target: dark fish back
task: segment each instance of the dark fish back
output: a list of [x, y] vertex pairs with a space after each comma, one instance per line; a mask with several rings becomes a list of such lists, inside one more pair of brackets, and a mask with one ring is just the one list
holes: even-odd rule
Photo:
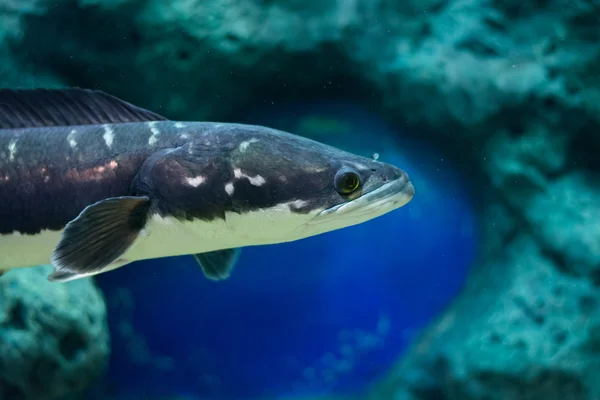
[[[102, 127], [93, 126], [38, 128], [22, 130], [0, 130], [0, 216], [0, 234], [9, 234], [15, 232], [26, 234], [35, 234], [45, 229], [60, 230], [73, 219], [88, 205], [108, 197], [127, 195], [134, 175], [147, 155], [147, 151], [135, 148], [131, 151], [124, 152], [112, 151], [103, 143], [101, 132]], [[77, 145], [71, 147], [75, 140]]]
[[0, 234], [20, 233], [25, 234], [36, 234], [45, 229], [60, 230], [88, 205], [110, 197], [128, 195], [134, 175], [145, 158], [165, 139], [165, 134], [149, 147], [153, 124], [159, 121], [167, 121], [165, 117], [100, 91], [73, 88], [69, 89], [42, 89], [24, 90], [0, 89]]

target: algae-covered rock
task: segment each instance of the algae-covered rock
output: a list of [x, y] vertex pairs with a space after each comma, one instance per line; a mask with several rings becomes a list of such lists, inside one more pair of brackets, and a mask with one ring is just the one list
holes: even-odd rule
[[47, 0], [2, 0], [0, 3], [0, 87], [4, 88], [8, 87], [12, 88], [55, 87], [65, 86], [46, 67], [31, 63], [24, 63], [20, 62], [7, 44], [13, 41], [20, 41], [28, 34], [23, 24], [28, 16], [44, 14], [46, 9], [47, 4]]
[[103, 372], [107, 364], [109, 355], [109, 336], [104, 299], [90, 278], [61, 284], [51, 283], [46, 279], [53, 267], [47, 266], [11, 270], [0, 278], [0, 400], [53, 400], [80, 392]]
[[339, 67], [347, 65], [342, 50], [335, 45], [360, 24], [360, 10], [349, 8], [346, 1], [318, 2], [285, 1], [281, 2], [249, 0], [235, 1], [91, 0], [64, 0], [39, 2], [38, 9], [44, 8], [44, 12], [24, 13], [22, 26], [26, 33], [8, 44], [25, 64], [42, 65], [70, 85], [96, 87], [173, 118], [222, 118], [234, 110], [256, 100], [253, 96], [259, 88], [264, 87], [263, 94], [269, 98], [270, 86], [281, 88], [290, 83], [298, 90], [306, 86], [304, 93], [324, 85], [339, 85]]
[[596, 285], [600, 284], [600, 175], [582, 171], [575, 171], [557, 178], [548, 184], [545, 193], [536, 195], [532, 200], [531, 207], [525, 208], [525, 216], [533, 228], [535, 234], [553, 256], [558, 268], [566, 273], [587, 278]]
[[[481, 256], [463, 293], [416, 342], [413, 348], [367, 398], [402, 400], [502, 400], [571, 399], [586, 400], [600, 398], [598, 347], [600, 260], [600, 203], [599, 120], [600, 32], [595, 25], [600, 17], [600, 2], [456, 1], [404, 2], [388, 17], [403, 34], [394, 44], [396, 61], [382, 73], [380, 69], [365, 69], [375, 84], [381, 86], [386, 109], [403, 117], [409, 126], [425, 127], [437, 143], [447, 137], [472, 168], [464, 171], [481, 203]], [[477, 168], [486, 176], [477, 177]]]
[[[600, 94], [598, 74], [600, 51], [597, 23], [598, 6], [588, 2], [543, 2], [534, 7], [513, 1], [430, 0], [426, 1], [331, 1], [191, 0], [181, 1], [145, 0], [26, 0], [30, 7], [12, 8], [19, 17], [21, 34], [7, 43], [25, 64], [38, 66], [60, 77], [66, 84], [99, 88], [175, 118], [220, 118], [251, 102], [272, 102], [284, 97], [342, 93], [373, 104], [404, 127], [422, 128], [440, 137], [471, 138], [493, 137], [496, 129], [507, 127], [514, 133], [524, 132], [533, 119], [571, 127], [570, 134], [586, 126], [586, 120], [596, 121]], [[60, 45], [46, 46], [49, 41]]]
[[483, 252], [481, 264], [477, 266], [464, 291], [441, 317], [425, 331], [408, 354], [367, 399], [422, 400], [537, 400], [594, 399], [600, 397], [600, 386], [596, 380], [600, 370], [599, 352], [600, 324], [600, 296], [594, 283], [558, 269], [552, 253], [541, 248], [536, 240], [522, 231], [521, 222], [511, 217], [505, 206], [497, 204], [487, 209], [485, 216], [491, 227], [484, 235], [490, 247]]

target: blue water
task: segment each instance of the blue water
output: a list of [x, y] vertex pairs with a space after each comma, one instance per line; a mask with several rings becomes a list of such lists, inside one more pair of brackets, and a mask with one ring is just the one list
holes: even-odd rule
[[222, 282], [207, 281], [190, 256], [141, 262], [98, 276], [97, 280], [109, 300], [113, 351], [108, 379], [117, 393], [160, 394], [184, 394], [226, 399], [239, 399], [333, 392], [339, 393], [359, 390], [384, 373], [394, 363], [416, 333], [455, 296], [461, 287], [474, 256], [475, 236], [474, 220], [465, 189], [458, 175], [443, 157], [399, 132], [393, 132], [379, 120], [355, 106], [342, 103], [277, 105], [260, 110], [250, 110], [237, 121], [262, 124], [303, 134], [366, 156], [378, 152], [382, 161], [394, 163], [408, 172], [416, 188], [415, 198], [406, 206], [385, 216], [360, 225], [291, 243], [244, 249], [239, 263], [230, 279]]

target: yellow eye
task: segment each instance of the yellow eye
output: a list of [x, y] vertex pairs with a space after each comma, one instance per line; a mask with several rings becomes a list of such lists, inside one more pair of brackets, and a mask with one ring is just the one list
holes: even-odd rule
[[338, 193], [345, 195], [352, 193], [360, 187], [360, 178], [358, 174], [354, 171], [348, 168], [343, 168], [337, 172], [334, 182], [335, 188]]

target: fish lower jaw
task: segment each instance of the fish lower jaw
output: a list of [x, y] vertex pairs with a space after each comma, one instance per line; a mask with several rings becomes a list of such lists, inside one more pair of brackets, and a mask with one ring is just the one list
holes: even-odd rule
[[394, 181], [387, 184], [376, 190], [348, 203], [345, 203], [324, 211], [308, 222], [308, 226], [330, 225], [335, 229], [339, 229], [345, 225], [347, 226], [354, 225], [379, 217], [405, 205], [411, 201], [414, 196], [415, 191], [411, 182]]
[[373, 204], [373, 207], [358, 213], [350, 213], [339, 215], [333, 215], [324, 218], [311, 221], [306, 225], [306, 230], [312, 233], [307, 236], [313, 236], [319, 234], [341, 229], [364, 223], [373, 219], [378, 218], [399, 208], [409, 201], [400, 202], [382, 202], [382, 204]]

